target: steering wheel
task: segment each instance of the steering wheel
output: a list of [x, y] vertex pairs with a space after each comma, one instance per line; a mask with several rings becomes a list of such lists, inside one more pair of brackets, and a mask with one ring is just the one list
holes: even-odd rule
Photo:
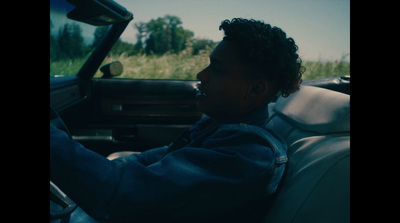
[[72, 137], [67, 127], [59, 115], [51, 105], [50, 106], [50, 122], [54, 125], [59, 129], [67, 133], [70, 138], [72, 138]]
[[[50, 200], [61, 206], [63, 209], [60, 211], [56, 211], [50, 210], [50, 219], [55, 220], [55, 219], [59, 219], [70, 214], [75, 210], [77, 206], [75, 202], [74, 202], [57, 187], [54, 183], [50, 181]], [[71, 135], [68, 129], [63, 121], [56, 111], [50, 106], [50, 122], [56, 126], [58, 128], [64, 131], [71, 137]]]

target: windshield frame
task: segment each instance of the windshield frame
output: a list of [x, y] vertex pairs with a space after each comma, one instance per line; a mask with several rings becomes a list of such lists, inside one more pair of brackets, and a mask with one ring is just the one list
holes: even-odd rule
[[98, 69], [101, 65], [103, 61], [106, 57], [108, 53], [119, 38], [131, 20], [130, 20], [112, 25], [110, 29], [95, 48], [91, 54], [87, 59], [78, 72], [77, 75], [80, 79], [84, 80], [88, 80], [92, 79]]
[[[54, 7], [66, 14], [67, 18], [80, 24], [83, 23], [95, 27], [112, 25], [111, 27], [91, 51], [83, 64], [76, 73], [70, 75], [78, 77], [81, 80], [86, 81], [92, 79], [110, 50], [117, 41], [129, 23], [133, 18], [133, 14], [117, 3], [111, 0], [84, 0], [78, 1], [64, 0], [55, 0], [50, 2]], [[110, 19], [103, 19], [108, 17]]]

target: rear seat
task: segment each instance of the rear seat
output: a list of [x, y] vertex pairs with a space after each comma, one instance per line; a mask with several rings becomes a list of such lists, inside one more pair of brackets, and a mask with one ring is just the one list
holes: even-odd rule
[[321, 88], [302, 85], [300, 90], [286, 98], [280, 97], [275, 104], [271, 104], [268, 126], [274, 129], [284, 137], [288, 145], [288, 162], [285, 175], [273, 205], [264, 220], [265, 223], [294, 223], [305, 222], [309, 223], [318, 222], [350, 222], [350, 96], [345, 94]]

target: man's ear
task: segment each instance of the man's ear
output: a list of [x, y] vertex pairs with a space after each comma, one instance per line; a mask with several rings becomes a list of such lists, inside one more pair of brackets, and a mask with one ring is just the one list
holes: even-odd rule
[[254, 81], [250, 86], [248, 93], [248, 99], [256, 101], [263, 100], [266, 98], [269, 90], [269, 85], [267, 81], [262, 79], [261, 79]]

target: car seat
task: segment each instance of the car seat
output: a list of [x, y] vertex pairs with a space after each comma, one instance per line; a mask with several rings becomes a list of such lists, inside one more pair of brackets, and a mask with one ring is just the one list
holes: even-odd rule
[[274, 103], [269, 105], [270, 115], [268, 126], [283, 136], [288, 145], [288, 161], [284, 176], [274, 201], [263, 222], [267, 223], [296, 223], [305, 222], [309, 223], [318, 222], [350, 222], [350, 216], [350, 95], [345, 94], [317, 87], [302, 85], [299, 91], [286, 98], [281, 97]]

